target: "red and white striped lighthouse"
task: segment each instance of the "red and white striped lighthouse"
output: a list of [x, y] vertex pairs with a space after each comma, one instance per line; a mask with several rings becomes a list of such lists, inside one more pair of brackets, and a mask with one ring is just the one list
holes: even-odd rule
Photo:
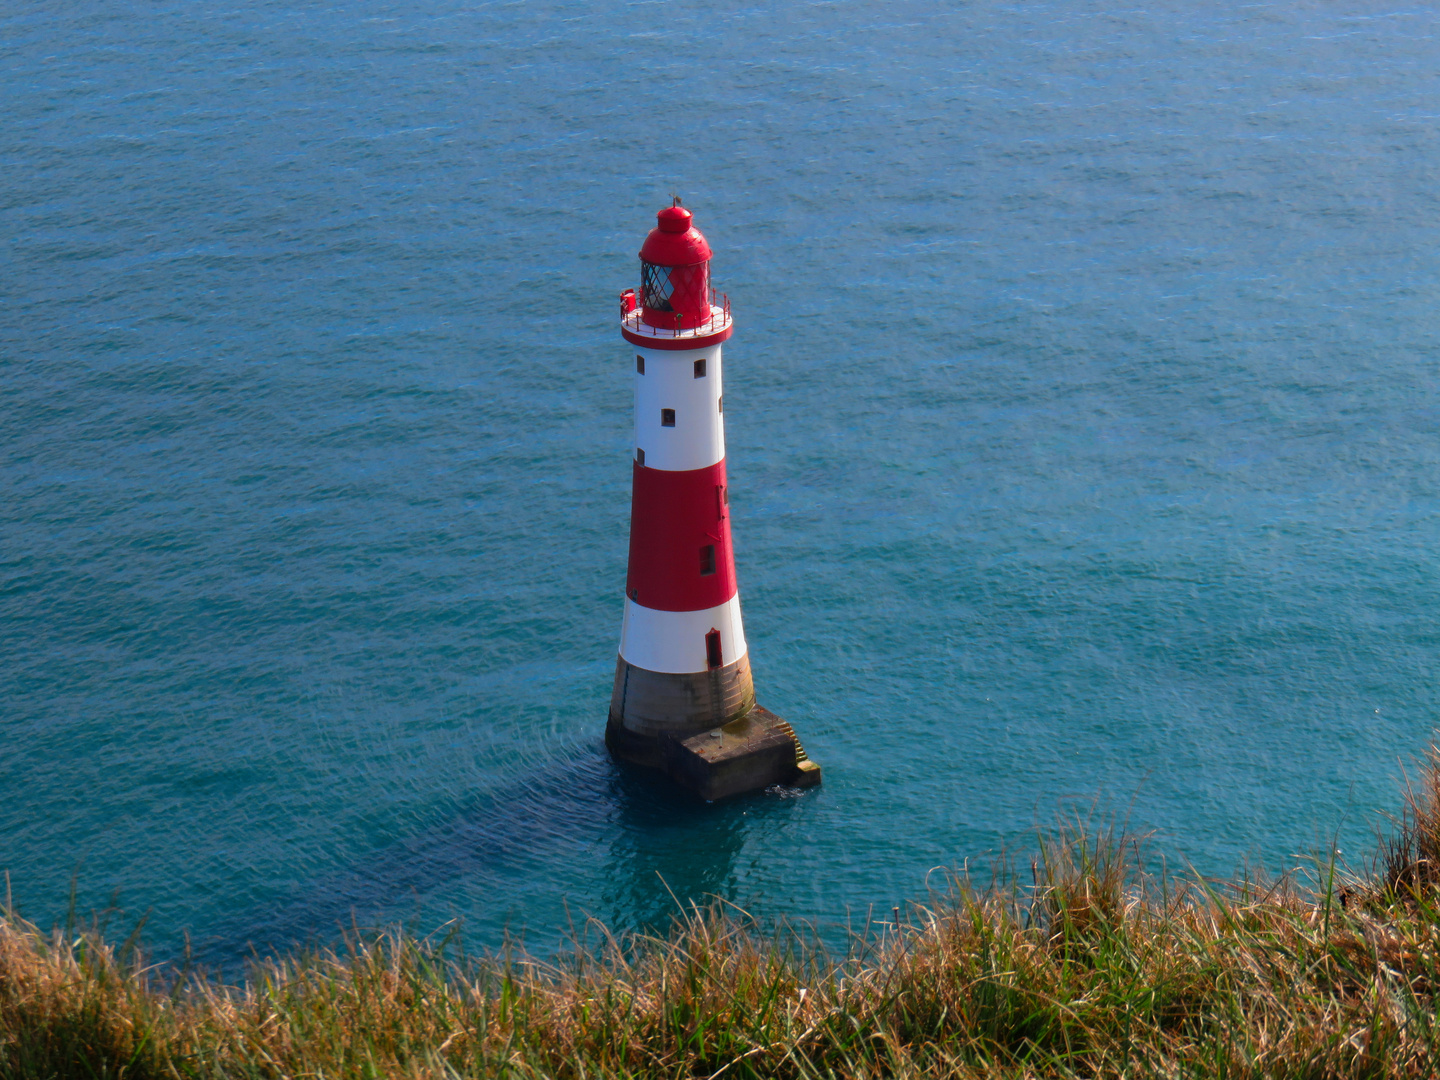
[[[818, 781], [818, 769], [807, 761], [788, 724], [756, 705], [735, 574], [725, 459], [722, 347], [734, 331], [728, 299], [710, 288], [711, 248], [678, 201], [663, 210], [640, 250], [641, 288], [621, 294], [621, 334], [633, 349], [635, 413], [631, 533], [622, 631], [606, 740], [616, 757], [677, 772], [676, 757], [700, 733], [699, 756], [678, 772], [705, 761], [754, 759], [758, 746], [782, 737], [792, 742], [801, 780]], [[692, 783], [712, 795], [796, 778], [771, 776], [756, 758], [747, 771], [756, 775], [740, 788]]]

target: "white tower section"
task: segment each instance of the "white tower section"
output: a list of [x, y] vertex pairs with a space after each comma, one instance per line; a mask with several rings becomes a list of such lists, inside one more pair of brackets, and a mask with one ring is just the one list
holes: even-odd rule
[[[725, 455], [723, 412], [723, 346], [716, 345], [704, 350], [667, 351], [639, 348], [636, 352], [634, 441], [637, 465], [670, 473], [710, 470], [723, 463]], [[719, 630], [722, 668], [747, 655], [738, 591], [720, 604], [697, 609], [673, 611], [643, 606], [627, 596], [619, 652], [626, 662], [651, 671], [673, 673], [699, 672], [707, 669], [706, 636], [712, 629]], [[728, 504], [723, 490], [716, 496], [728, 522]]]

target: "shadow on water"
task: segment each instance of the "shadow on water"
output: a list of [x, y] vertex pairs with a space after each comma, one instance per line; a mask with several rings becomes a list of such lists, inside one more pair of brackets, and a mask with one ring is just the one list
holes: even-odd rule
[[[524, 936], [528, 927], [540, 932], [527, 943], [540, 950], [557, 943], [565, 922], [594, 915], [617, 933], [666, 928], [680, 904], [714, 895], [730, 898], [735, 884], [734, 867], [760, 796], [707, 805], [660, 777], [614, 764], [600, 743], [578, 746], [508, 787], [473, 798], [456, 816], [376, 850], [361, 861], [308, 881], [271, 900], [237, 912], [191, 942], [191, 961], [218, 974], [235, 975], [248, 957], [283, 954], [297, 947], [334, 941], [344, 928], [393, 925], [411, 915], [412, 930], [429, 933], [444, 920], [442, 905], [425, 905], [426, 898], [448, 887], [494, 896], [505, 923], [490, 946], [506, 931]], [[566, 898], [567, 910], [539, 911], [529, 907], [523, 886], [541, 867], [572, 866], [577, 894]]]
[[638, 770], [616, 767], [620, 780], [617, 786], [617, 829], [612, 830], [607, 874], [602, 895], [610, 929], [624, 932], [663, 930], [689, 901], [702, 904], [712, 897], [735, 898], [738, 885], [735, 869], [753, 814], [763, 796], [750, 796], [717, 804], [706, 804], [671, 783], [658, 781]]

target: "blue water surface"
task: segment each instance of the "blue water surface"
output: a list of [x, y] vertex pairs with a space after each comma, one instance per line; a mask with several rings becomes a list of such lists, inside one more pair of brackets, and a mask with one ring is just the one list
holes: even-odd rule
[[[146, 940], [164, 957], [188, 937], [211, 964], [335, 935], [344, 923], [463, 924], [470, 941], [493, 947], [509, 930], [543, 951], [587, 914], [624, 930], [663, 920], [678, 900], [715, 893], [759, 915], [840, 924], [924, 895], [933, 866], [987, 867], [1072, 803], [1122, 814], [1175, 864], [1226, 875], [1251, 862], [1278, 869], [1333, 842], [1358, 858], [1436, 722], [1440, 523], [1440, 76], [1435, 8], [1301, 4], [859, 3], [466, 2], [19, 3], [0, 12], [0, 852], [17, 908], [40, 923], [107, 904], [150, 915]], [[601, 743], [618, 635], [628, 526], [630, 354], [616, 332], [616, 293], [635, 282], [639, 241], [675, 192], [708, 235], [739, 327], [726, 352], [728, 447], [740, 581], [760, 701], [792, 721], [827, 777], [821, 790], [699, 805], [615, 769]]]

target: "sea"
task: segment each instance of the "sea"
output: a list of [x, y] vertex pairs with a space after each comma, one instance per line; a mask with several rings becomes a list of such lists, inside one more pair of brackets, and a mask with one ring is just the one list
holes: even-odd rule
[[[577, 933], [658, 929], [692, 904], [713, 903], [841, 940], [937, 894], [957, 875], [1027, 874], [1044, 832], [1069, 819], [1143, 839], [1150, 866], [1222, 878], [1338, 863], [1362, 869], [1436, 727], [1440, 602], [1440, 14], [1434, 6], [1355, 3], [734, 2], [393, 0], [115, 3], [14, 0], [0, 11], [0, 862], [11, 909], [42, 926], [95, 917], [141, 932], [150, 955], [222, 968], [380, 926], [549, 955]], [[629, 508], [632, 360], [616, 319], [654, 213], [679, 196], [709, 240], [737, 328], [725, 351], [728, 459], [739, 582], [759, 701], [794, 724], [825, 783], [706, 804], [611, 763], [602, 742], [622, 613]]]

